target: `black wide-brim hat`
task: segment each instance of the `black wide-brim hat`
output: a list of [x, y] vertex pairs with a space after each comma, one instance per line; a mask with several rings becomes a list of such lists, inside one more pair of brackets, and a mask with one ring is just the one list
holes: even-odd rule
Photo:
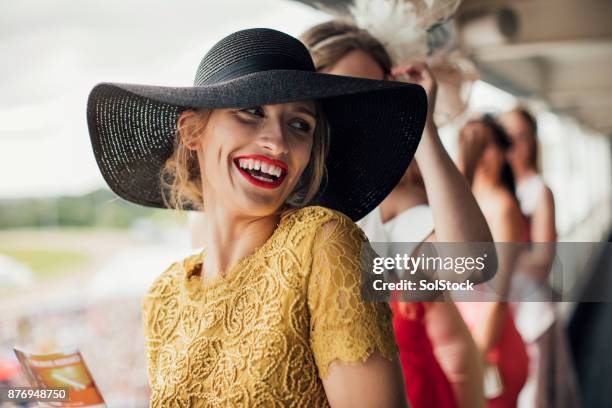
[[399, 182], [413, 157], [423, 131], [427, 110], [427, 97], [422, 87], [414, 84], [364, 79], [317, 73], [306, 47], [298, 39], [272, 29], [248, 29], [231, 34], [216, 44], [204, 57], [198, 69], [193, 87], [167, 87], [111, 83], [103, 83], [94, 87], [89, 96], [87, 111], [88, 126], [95, 156], [104, 179], [115, 193], [126, 200], [146, 206], [165, 208], [161, 193], [160, 172], [173, 151], [178, 117], [185, 110], [195, 108], [217, 109], [249, 107], [309, 100], [319, 100], [330, 127], [330, 150], [326, 161], [327, 181], [310, 205], [320, 205], [337, 210], [357, 221], [376, 207]]

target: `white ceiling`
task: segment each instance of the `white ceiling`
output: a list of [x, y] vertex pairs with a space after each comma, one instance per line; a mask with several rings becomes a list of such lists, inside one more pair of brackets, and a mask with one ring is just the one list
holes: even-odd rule
[[[464, 46], [476, 61], [483, 74], [484, 79], [516, 94], [540, 98], [548, 102], [553, 111], [571, 115], [591, 127], [608, 134], [612, 134], [612, 0], [464, 0], [457, 13], [459, 33], [467, 33], [472, 27], [478, 27], [477, 36], [465, 37]], [[516, 25], [515, 34], [501, 41], [501, 36], [495, 40], [494, 30], [488, 30], [483, 16], [495, 16], [504, 8], [514, 13]], [[489, 23], [496, 20], [491, 17]]]

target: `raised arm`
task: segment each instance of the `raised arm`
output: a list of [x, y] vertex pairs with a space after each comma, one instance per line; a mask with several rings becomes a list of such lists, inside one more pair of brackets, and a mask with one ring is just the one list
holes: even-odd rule
[[[439, 137], [433, 118], [437, 88], [436, 81], [426, 64], [412, 64], [394, 68], [392, 73], [396, 77], [404, 76], [408, 81], [422, 85], [427, 92], [429, 104], [429, 110], [424, 132], [415, 157], [421, 171], [433, 217], [435, 233], [435, 240], [439, 242], [492, 242], [492, 236], [486, 221], [473, 195], [466, 179], [456, 166], [448, 154]], [[483, 276], [472, 276], [472, 280], [479, 282], [487, 279], [494, 274], [496, 263], [493, 246], [490, 247], [492, 256], [488, 257]]]
[[465, 178], [459, 171], [441, 142], [433, 118], [437, 89], [436, 81], [426, 64], [413, 64], [394, 68], [393, 76], [405, 75], [408, 81], [422, 85], [428, 94], [429, 110], [424, 132], [415, 157], [421, 171], [426, 188], [429, 204], [432, 210], [435, 226], [436, 235], [439, 242], [491, 242], [492, 238], [490, 230]]

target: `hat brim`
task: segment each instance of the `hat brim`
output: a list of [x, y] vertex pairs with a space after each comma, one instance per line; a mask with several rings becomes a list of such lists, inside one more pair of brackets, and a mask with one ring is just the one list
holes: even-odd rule
[[427, 96], [420, 85], [386, 81], [378, 81], [297, 70], [273, 70], [253, 73], [231, 80], [201, 87], [166, 87], [126, 84], [103, 83], [96, 86], [89, 95], [87, 111], [88, 126], [95, 156], [104, 179], [116, 194], [133, 203], [154, 207], [165, 208], [160, 189], [160, 172], [173, 150], [177, 120], [181, 112], [190, 108], [235, 108], [309, 100], [320, 100], [330, 126], [330, 152], [326, 162], [328, 179], [324, 188], [312, 203], [337, 210], [357, 221], [377, 206], [391, 191], [400, 180], [414, 155], [422, 133], [427, 113]]

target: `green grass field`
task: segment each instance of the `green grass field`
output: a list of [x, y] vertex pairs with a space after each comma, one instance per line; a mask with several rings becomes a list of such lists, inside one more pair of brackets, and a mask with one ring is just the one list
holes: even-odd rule
[[89, 257], [87, 254], [81, 252], [50, 249], [24, 249], [6, 248], [0, 247], [0, 253], [10, 257], [29, 266], [38, 278], [45, 279], [51, 277], [55, 277], [74, 270], [79, 266], [88, 261]]

